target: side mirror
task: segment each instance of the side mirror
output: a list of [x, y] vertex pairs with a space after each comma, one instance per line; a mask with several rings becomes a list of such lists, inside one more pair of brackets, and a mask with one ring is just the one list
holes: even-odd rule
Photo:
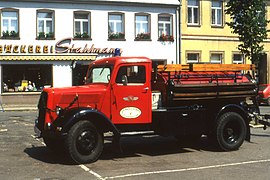
[[127, 86], [128, 80], [126, 75], [123, 75], [121, 78], [121, 80], [124, 86]]

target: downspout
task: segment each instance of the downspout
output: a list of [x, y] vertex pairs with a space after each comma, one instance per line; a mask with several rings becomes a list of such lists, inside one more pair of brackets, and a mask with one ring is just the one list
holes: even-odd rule
[[177, 43], [179, 46], [176, 45], [177, 51], [176, 49], [177, 55], [177, 60], [176, 64], [181, 64], [181, 53], [182, 53], [181, 51], [182, 47], [181, 49], [182, 44], [181, 40], [182, 38], [181, 23], [181, 19], [182, 15], [181, 17], [182, 0], [179, 0], [179, 4], [180, 3], [178, 8], [177, 9], [178, 18], [177, 25], [178, 29], [177, 27]]

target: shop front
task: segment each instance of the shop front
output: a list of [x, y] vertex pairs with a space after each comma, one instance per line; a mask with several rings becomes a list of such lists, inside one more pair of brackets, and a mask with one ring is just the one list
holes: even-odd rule
[[3, 105], [16, 104], [37, 104], [40, 93], [44, 87], [64, 87], [82, 85], [89, 63], [97, 59], [113, 56], [116, 48], [121, 48], [121, 56], [144, 56], [153, 60], [155, 64], [180, 63], [180, 36], [179, 22], [180, 18], [179, 9], [180, 4], [178, 0], [156, 1], [148, 0], [130, 1], [126, 0], [90, 1], [81, 0], [55, 1], [34, 0], [22, 1], [13, 1], [3, 0], [0, 5], [0, 100]]
[[[0, 45], [0, 65], [1, 103], [3, 106], [13, 104], [25, 106], [26, 105], [36, 105], [41, 91], [46, 87], [62, 87], [82, 85], [84, 81], [89, 63], [95, 60], [99, 57], [108, 57], [113, 55], [116, 48], [95, 48], [93, 43], [92, 45], [87, 44], [83, 45], [71, 44], [71, 39], [66, 46], [61, 39], [55, 45], [50, 47], [47, 45], [22, 45], [12, 44], [7, 47], [7, 45]], [[44, 49], [51, 49], [45, 52]], [[65, 43], [67, 39], [64, 39]]]

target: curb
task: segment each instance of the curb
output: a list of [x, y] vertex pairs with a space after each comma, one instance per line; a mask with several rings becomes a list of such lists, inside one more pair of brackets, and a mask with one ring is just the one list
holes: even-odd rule
[[21, 106], [23, 107], [6, 107], [0, 108], [0, 112], [11, 111], [36, 111], [39, 109], [36, 107], [25, 107]]
[[250, 127], [255, 128], [263, 128], [265, 126], [261, 124], [249, 124]]

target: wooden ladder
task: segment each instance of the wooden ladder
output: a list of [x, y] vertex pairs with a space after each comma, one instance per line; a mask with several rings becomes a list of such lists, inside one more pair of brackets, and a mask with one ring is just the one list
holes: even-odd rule
[[158, 65], [157, 70], [159, 72], [175, 72], [179, 71], [194, 72], [211, 72], [216, 71], [221, 72], [230, 71], [232, 72], [241, 71], [245, 70], [243, 71], [255, 70], [255, 65], [253, 64], [169, 64], [165, 65]]

